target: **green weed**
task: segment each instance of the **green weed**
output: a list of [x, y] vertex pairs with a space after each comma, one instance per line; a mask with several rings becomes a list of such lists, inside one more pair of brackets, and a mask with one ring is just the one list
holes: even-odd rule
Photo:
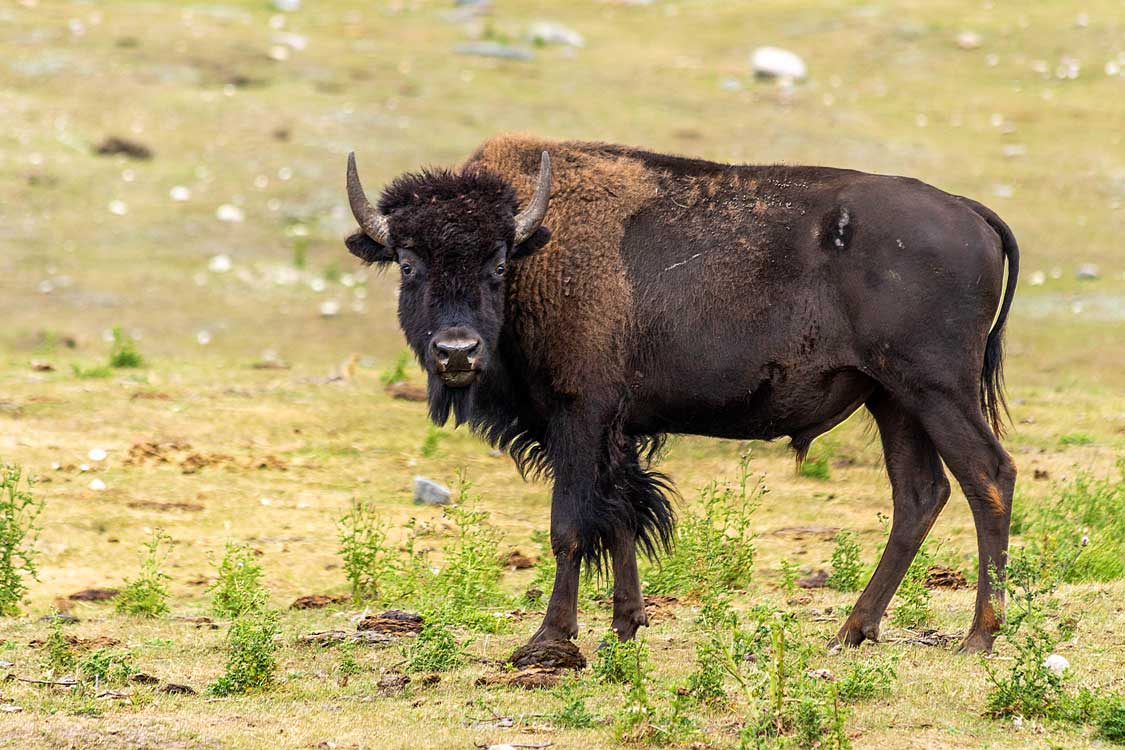
[[227, 542], [224, 555], [218, 567], [216, 580], [207, 590], [212, 596], [211, 606], [212, 612], [219, 617], [232, 619], [265, 606], [269, 594], [261, 584], [262, 568], [257, 562], [254, 551], [250, 547]]
[[403, 350], [399, 355], [393, 366], [380, 375], [381, 382], [385, 385], [389, 385], [399, 382], [406, 380], [406, 369], [411, 360], [413, 354], [408, 350]]
[[29, 587], [24, 577], [37, 580], [37, 552], [35, 548], [40, 529], [36, 524], [44, 506], [43, 501], [36, 499], [32, 492], [34, 483], [30, 477], [24, 477], [21, 468], [14, 465], [0, 464], [0, 616], [14, 616], [19, 614], [21, 603]]
[[835, 537], [835, 546], [831, 558], [831, 572], [826, 582], [827, 587], [840, 591], [850, 592], [859, 590], [863, 587], [864, 566], [860, 558], [861, 552], [855, 532], [848, 530], [840, 530]]
[[427, 622], [413, 643], [404, 649], [404, 656], [406, 660], [405, 670], [409, 672], [446, 672], [460, 666], [464, 658], [464, 646], [460, 645], [452, 631], [443, 624]]
[[172, 579], [162, 569], [172, 543], [172, 538], [158, 529], [153, 531], [152, 538], [143, 545], [147, 551], [142, 561], [139, 575], [135, 579], [127, 580], [125, 585], [114, 601], [116, 611], [123, 614], [146, 617], [156, 617], [169, 612], [167, 582]]
[[814, 459], [807, 459], [801, 463], [798, 472], [799, 476], [820, 481], [828, 481], [830, 477], [828, 456], [820, 456]]
[[72, 366], [73, 374], [79, 379], [98, 379], [111, 377], [113, 374], [113, 369], [108, 366], [97, 366], [85, 367], [75, 362]]
[[587, 695], [580, 681], [575, 678], [567, 678], [562, 680], [555, 692], [555, 696], [559, 699], [559, 707], [549, 716], [552, 722], [556, 727], [578, 729], [594, 727], [599, 722], [598, 717], [589, 710], [586, 704]]
[[755, 554], [751, 518], [761, 499], [768, 490], [760, 477], [751, 482], [748, 452], [741, 457], [738, 478], [733, 484], [713, 482], [702, 489], [700, 500], [702, 512], [693, 509], [682, 516], [677, 527], [674, 548], [658, 565], [647, 571], [645, 588], [649, 593], [682, 596], [701, 596], [711, 588], [740, 589], [749, 585]]
[[224, 673], [206, 688], [209, 694], [223, 696], [265, 689], [273, 683], [277, 668], [277, 637], [280, 633], [279, 614], [276, 610], [260, 609], [240, 616], [231, 625], [228, 635], [228, 656]]
[[144, 366], [144, 359], [136, 347], [135, 340], [124, 333], [121, 327], [113, 327], [112, 332], [112, 342], [108, 366], [116, 369], [139, 368]]
[[77, 663], [76, 670], [79, 676], [86, 680], [93, 681], [97, 684], [114, 683], [123, 683], [139, 671], [131, 664], [129, 653], [108, 648], [99, 648], [89, 653]]
[[46, 653], [44, 664], [53, 676], [57, 677], [68, 673], [74, 668], [77, 662], [77, 657], [73, 647], [63, 632], [62, 623], [56, 619], [52, 625], [51, 631], [44, 645]]
[[432, 458], [437, 455], [439, 444], [445, 433], [433, 424], [429, 424], [426, 435], [420, 449], [421, 455], [426, 458]]
[[356, 603], [377, 598], [383, 583], [390, 573], [389, 566], [390, 552], [386, 546], [386, 531], [371, 502], [353, 498], [348, 512], [337, 522], [340, 545], [339, 553], [343, 561], [344, 571], [350, 585], [353, 599]]

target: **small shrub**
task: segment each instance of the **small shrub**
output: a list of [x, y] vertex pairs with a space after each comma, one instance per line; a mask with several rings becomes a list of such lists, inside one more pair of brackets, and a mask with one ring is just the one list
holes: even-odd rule
[[353, 499], [349, 510], [338, 523], [341, 556], [345, 573], [350, 585], [353, 599], [356, 603], [377, 598], [384, 580], [389, 573], [388, 566], [390, 552], [386, 546], [386, 531], [371, 502]]
[[788, 597], [792, 597], [797, 593], [800, 574], [799, 566], [794, 562], [786, 558], [780, 561], [781, 577], [782, 581], [781, 584], [782, 590]]
[[46, 652], [45, 665], [51, 673], [56, 677], [66, 674], [76, 666], [77, 658], [73, 647], [63, 632], [61, 621], [55, 620], [44, 646]]
[[801, 463], [798, 472], [801, 477], [813, 479], [820, 481], [828, 481], [830, 477], [829, 468], [829, 459], [826, 455], [813, 459], [807, 459]]
[[592, 673], [595, 677], [603, 682], [617, 684], [628, 683], [636, 680], [638, 672], [644, 668], [648, 660], [648, 649], [644, 641], [638, 638], [623, 642], [618, 639], [616, 631], [609, 630], [595, 654]]
[[86, 655], [77, 665], [76, 670], [83, 679], [93, 681], [97, 684], [106, 683], [122, 683], [126, 681], [137, 671], [131, 663], [129, 653], [107, 648], [99, 648]]
[[505, 622], [485, 609], [505, 604], [507, 599], [500, 586], [503, 571], [499, 534], [487, 524], [488, 513], [477, 508], [478, 498], [471, 493], [472, 484], [460, 473], [457, 482], [457, 502], [443, 509], [444, 516], [454, 526], [454, 540], [445, 550], [445, 565], [433, 579], [428, 588], [430, 600], [427, 607], [435, 618], [452, 625], [460, 625], [486, 632], [496, 632]]
[[264, 607], [268, 598], [268, 593], [261, 583], [262, 569], [256, 560], [254, 551], [250, 547], [227, 542], [224, 555], [219, 565], [216, 580], [207, 590], [212, 596], [211, 604], [212, 612], [218, 617], [232, 619], [244, 614]]
[[581, 689], [581, 684], [576, 678], [567, 678], [562, 681], [555, 693], [559, 700], [559, 706], [550, 716], [552, 722], [556, 727], [577, 729], [594, 727], [598, 722], [598, 718], [586, 707], [586, 693]]
[[444, 625], [435, 623], [427, 623], [412, 644], [403, 650], [406, 661], [405, 669], [409, 672], [447, 672], [457, 667], [463, 662], [463, 647], [459, 645], [452, 631]]
[[878, 662], [868, 660], [856, 661], [848, 666], [848, 669], [839, 676], [837, 682], [837, 694], [840, 699], [847, 703], [855, 703], [890, 696], [892, 688], [897, 679], [897, 656], [886, 661]]
[[339, 662], [336, 669], [338, 676], [338, 683], [340, 687], [346, 687], [351, 677], [360, 674], [362, 669], [355, 656], [357, 648], [357, 641], [346, 640], [339, 645]]
[[382, 373], [380, 377], [381, 382], [385, 385], [389, 385], [399, 382], [406, 380], [406, 369], [411, 359], [411, 352], [408, 350], [403, 350], [392, 367]]
[[1076, 556], [1072, 554], [1049, 557], [1020, 548], [1009, 551], [1006, 580], [1002, 583], [1009, 597], [1007, 621], [1001, 632], [1016, 651], [1010, 670], [1003, 673], [989, 661], [984, 663], [991, 686], [987, 699], [987, 710], [994, 718], [1021, 716], [1027, 718], [1049, 716], [1058, 712], [1065, 698], [1064, 687], [1065, 672], [1059, 675], [1045, 664], [1062, 637], [1049, 627], [1047, 614], [1057, 606], [1052, 597]]
[[693, 509], [682, 516], [677, 526], [674, 547], [657, 566], [647, 571], [645, 588], [649, 593], [701, 597], [710, 589], [744, 589], [750, 582], [755, 554], [751, 518], [762, 496], [768, 491], [760, 477], [750, 486], [749, 452], [741, 456], [738, 478], [734, 484], [712, 482], [701, 490], [702, 513]]
[[1060, 435], [1059, 444], [1063, 446], [1080, 445], [1088, 445], [1094, 442], [1093, 438], [1089, 434], [1082, 432], [1077, 432]]
[[19, 614], [19, 607], [28, 589], [25, 577], [37, 579], [36, 551], [35, 547], [40, 529], [36, 524], [44, 505], [42, 501], [36, 499], [32, 493], [34, 485], [32, 480], [23, 476], [21, 467], [0, 463], [0, 616], [14, 616]]
[[137, 349], [134, 339], [124, 333], [121, 327], [115, 327], [111, 330], [113, 338], [108, 366], [115, 369], [138, 368], [144, 366], [144, 359]]
[[232, 623], [228, 635], [228, 657], [224, 673], [206, 688], [211, 695], [224, 696], [268, 688], [273, 682], [277, 667], [277, 637], [280, 633], [279, 614], [276, 610], [261, 609], [241, 616]]
[[840, 591], [849, 592], [861, 590], [863, 583], [864, 567], [860, 559], [861, 551], [854, 532], [849, 530], [840, 530], [835, 537], [835, 546], [831, 558], [831, 572], [826, 582], [827, 587]]
[[442, 431], [434, 425], [430, 424], [427, 429], [426, 436], [420, 448], [421, 455], [426, 458], [432, 458], [437, 455], [439, 444], [444, 435]]
[[930, 591], [925, 584], [929, 567], [933, 564], [933, 557], [928, 550], [928, 545], [924, 543], [909, 567], [897, 591], [898, 603], [892, 614], [891, 623], [897, 626], [907, 628], [919, 628], [928, 623], [932, 616], [930, 609]]
[[114, 601], [116, 611], [123, 614], [146, 617], [156, 617], [169, 612], [167, 582], [172, 579], [163, 571], [163, 566], [173, 539], [157, 528], [153, 533], [152, 537], [144, 546], [147, 552], [142, 560], [140, 573], [136, 579], [127, 580], [125, 585]]
[[1050, 560], [1056, 547], [1072, 548], [1082, 544], [1082, 554], [1067, 568], [1065, 582], [1071, 583], [1092, 582], [1107, 582], [1125, 578], [1125, 455], [1117, 460], [1114, 473], [1104, 478], [1097, 478], [1089, 472], [1079, 472], [1069, 483], [1057, 487], [1057, 496], [1050, 502], [1017, 502], [1013, 509], [1013, 533], [1021, 535], [1030, 553]]
[[75, 376], [80, 379], [98, 379], [111, 377], [113, 374], [113, 369], [108, 366], [97, 366], [85, 367], [75, 362], [72, 366], [72, 370]]
[[1125, 697], [1118, 695], [1108, 699], [1100, 712], [1097, 722], [1099, 735], [1109, 741], [1121, 745], [1125, 745]]

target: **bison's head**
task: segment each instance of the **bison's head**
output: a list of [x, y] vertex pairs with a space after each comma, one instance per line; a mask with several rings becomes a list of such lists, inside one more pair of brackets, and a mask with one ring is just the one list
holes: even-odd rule
[[540, 227], [549, 204], [550, 166], [548, 154], [543, 151], [535, 197], [520, 211], [511, 184], [491, 172], [470, 168], [458, 173], [440, 169], [400, 176], [385, 189], [376, 208], [367, 200], [356, 170], [354, 155], [349, 155], [347, 185], [351, 209], [362, 230], [346, 238], [348, 250], [369, 264], [398, 264], [400, 270], [399, 321], [407, 339], [429, 375], [430, 417], [439, 424], [446, 422], [451, 408], [458, 423], [470, 417], [474, 384], [493, 366], [504, 320], [506, 276], [511, 262], [543, 245], [548, 232]]

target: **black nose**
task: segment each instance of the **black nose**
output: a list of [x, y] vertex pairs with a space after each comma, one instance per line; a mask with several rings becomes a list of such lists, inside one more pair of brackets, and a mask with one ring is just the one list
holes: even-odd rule
[[470, 369], [481, 344], [479, 337], [465, 330], [453, 330], [440, 333], [432, 340], [435, 359], [444, 369]]

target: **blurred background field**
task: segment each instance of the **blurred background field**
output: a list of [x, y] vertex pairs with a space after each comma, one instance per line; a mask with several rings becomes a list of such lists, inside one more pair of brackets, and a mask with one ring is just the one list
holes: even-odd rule
[[[547, 526], [549, 486], [520, 481], [511, 462], [464, 432], [427, 428], [424, 405], [389, 397], [380, 377], [395, 368], [404, 347], [394, 316], [397, 273], [370, 273], [348, 255], [341, 240], [353, 225], [343, 193], [345, 154], [355, 149], [369, 193], [401, 171], [460, 162], [486, 137], [501, 131], [618, 142], [727, 162], [821, 164], [915, 177], [990, 205], [1011, 225], [1021, 244], [1022, 272], [1008, 334], [1007, 380], [1014, 425], [1006, 442], [1021, 471], [1017, 503], [1051, 503], [1079, 470], [1108, 477], [1125, 444], [1125, 7], [1119, 2], [727, 2], [696, 0], [545, 2], [158, 2], [27, 0], [0, 5], [0, 458], [42, 477], [41, 580], [30, 590], [27, 618], [0, 623], [0, 639], [21, 645], [47, 628], [34, 620], [73, 590], [121, 583], [151, 528], [164, 528], [177, 543], [168, 561], [175, 612], [205, 610], [204, 585], [229, 538], [254, 545], [279, 607], [300, 594], [344, 591], [335, 525], [353, 496], [376, 502], [398, 542], [409, 517], [441, 528], [440, 511], [411, 504], [415, 473], [449, 484], [463, 466], [509, 548], [532, 553], [531, 533]], [[877, 440], [859, 415], [814, 445], [812, 457], [824, 471], [798, 477], [783, 445], [754, 445], [751, 468], [765, 474], [771, 491], [755, 515], [760, 592], [772, 592], [783, 556], [812, 571], [828, 564], [832, 536], [795, 539], [779, 529], [812, 526], [854, 529], [871, 564], [891, 505]], [[140, 743], [254, 743], [282, 728], [298, 732], [291, 745], [397, 743], [399, 736], [349, 692], [347, 732], [321, 703], [334, 700], [292, 679], [292, 695], [213, 707], [213, 722], [190, 701], [116, 711], [97, 721], [91, 744], [115, 722]], [[1024, 747], [1029, 738], [981, 719], [973, 701], [983, 673], [973, 661], [963, 685], [950, 677], [948, 653], [926, 654], [903, 688], [903, 702], [859, 713], [857, 746]], [[172, 634], [172, 624], [134, 626], [80, 604], [81, 628], [177, 640], [195, 657], [170, 647], [149, 653], [150, 664], [202, 682], [221, 667], [221, 634]], [[690, 502], [705, 481], [734, 476], [741, 445], [685, 437], [673, 440], [663, 465]], [[473, 697], [466, 678], [400, 718], [418, 737], [402, 747], [468, 746], [483, 738], [450, 709]], [[1084, 666], [1101, 676], [1122, 675], [1121, 585], [1074, 589], [1102, 620]], [[33, 731], [29, 712], [0, 719], [15, 741], [65, 746], [83, 727], [61, 710], [21, 694], [18, 701], [53, 718]], [[957, 492], [934, 530], [947, 562], [972, 571], [975, 549], [969, 512]], [[763, 44], [791, 49], [808, 65], [805, 81], [755, 79], [749, 55]], [[972, 592], [945, 593], [938, 618], [946, 631], [967, 627]], [[145, 359], [140, 368], [107, 368], [115, 326]], [[497, 643], [476, 643], [479, 654], [495, 658], [534, 628], [529, 619]], [[1089, 736], [1049, 729], [1058, 746], [1086, 746]], [[606, 740], [562, 733], [558, 746], [596, 746]], [[596, 643], [607, 614], [590, 611], [591, 628], [582, 647]], [[262, 712], [258, 729], [240, 727], [237, 712]], [[838, 608], [853, 595], [816, 594]], [[520, 590], [530, 575], [520, 572], [507, 585]], [[314, 683], [316, 667], [294, 666]], [[424, 382], [411, 362], [406, 380]]]

